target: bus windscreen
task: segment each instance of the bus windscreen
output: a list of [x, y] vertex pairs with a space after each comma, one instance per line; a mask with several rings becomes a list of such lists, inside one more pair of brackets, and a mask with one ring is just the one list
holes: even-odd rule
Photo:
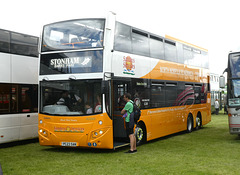
[[101, 90], [101, 80], [84, 80], [78, 81], [66, 80], [64, 81], [45, 81], [40, 83], [41, 102], [40, 103], [40, 113], [55, 115], [73, 116], [77, 115], [77, 116], [94, 114], [102, 112], [102, 108], [101, 103], [102, 105]]
[[58, 23], [51, 24], [44, 27], [44, 30], [42, 44], [42, 52], [52, 51], [65, 50], [87, 49], [88, 48], [102, 48], [103, 46], [103, 34], [105, 21], [102, 19], [85, 19], [83, 20], [74, 20]]

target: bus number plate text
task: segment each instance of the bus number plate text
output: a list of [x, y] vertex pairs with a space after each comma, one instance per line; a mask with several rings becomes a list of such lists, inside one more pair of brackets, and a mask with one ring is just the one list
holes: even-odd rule
[[75, 142], [61, 142], [61, 146], [75, 147], [77, 146], [77, 143]]

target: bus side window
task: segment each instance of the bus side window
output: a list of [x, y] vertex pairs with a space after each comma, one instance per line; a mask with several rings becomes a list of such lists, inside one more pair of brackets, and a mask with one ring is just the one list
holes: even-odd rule
[[16, 85], [12, 85], [11, 92], [11, 112], [13, 113], [18, 112], [18, 104], [19, 106], [18, 101], [18, 87], [20, 86]]
[[194, 95], [194, 88], [193, 84], [185, 84], [185, 105], [190, 105], [194, 104], [194, 100], [195, 96]]
[[155, 108], [156, 107], [165, 107], [165, 87], [163, 82], [152, 82], [151, 87], [152, 87], [151, 90], [151, 107]]
[[200, 85], [196, 85], [195, 83], [194, 89], [195, 103], [196, 104], [201, 104], [201, 93], [202, 85], [198, 84]]
[[140, 100], [140, 104], [139, 104], [141, 109], [146, 109], [150, 107], [151, 100], [149, 99], [151, 98], [150, 93], [150, 89], [148, 85], [148, 80], [144, 79], [146, 80], [137, 79], [133, 79], [133, 85], [132, 89], [133, 91], [132, 98], [134, 101], [138, 101], [138, 104]]
[[9, 53], [10, 51], [10, 32], [2, 30], [0, 30], [0, 51], [2, 52]]
[[148, 34], [143, 32], [139, 31], [133, 29], [132, 32], [132, 49], [134, 50], [132, 50], [134, 54], [142, 55], [144, 56], [148, 56], [150, 55], [149, 50], [149, 43]]
[[38, 92], [37, 87], [35, 84], [34, 86], [30, 85], [19, 85], [20, 89], [20, 99], [19, 97], [20, 103], [19, 101], [20, 108], [20, 112], [37, 112], [37, 106], [38, 108], [37, 100]]
[[117, 22], [116, 25], [115, 34], [114, 49], [120, 51], [131, 53], [132, 51], [131, 34], [131, 27], [121, 23]]
[[149, 42], [150, 44], [150, 56], [154, 58], [163, 59], [164, 59], [164, 47], [163, 40], [162, 38], [151, 35], [150, 36]]
[[174, 106], [176, 105], [177, 93], [177, 83], [166, 83], [166, 92], [165, 90], [166, 94], [166, 107]]
[[165, 51], [165, 59], [169, 61], [177, 62], [177, 54], [176, 43], [172, 41], [166, 40], [165, 41], [165, 45], [164, 43]]
[[8, 113], [12, 112], [10, 110], [10, 91], [11, 85], [7, 84], [0, 84], [0, 113], [5, 114], [3, 113]]

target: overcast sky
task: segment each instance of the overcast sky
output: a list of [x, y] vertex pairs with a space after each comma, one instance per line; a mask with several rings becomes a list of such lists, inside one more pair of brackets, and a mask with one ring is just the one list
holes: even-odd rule
[[227, 56], [230, 51], [240, 50], [240, 25], [238, 24], [240, 15], [240, 0], [146, 0], [71, 0], [2, 0], [0, 8], [0, 28], [17, 32], [39, 36], [43, 25], [46, 24], [63, 20], [83, 18], [84, 17], [101, 17], [109, 11], [113, 11], [117, 14], [116, 19], [122, 22], [162, 36], [168, 35], [204, 48], [209, 50], [210, 70], [213, 73], [221, 74], [227, 65]]

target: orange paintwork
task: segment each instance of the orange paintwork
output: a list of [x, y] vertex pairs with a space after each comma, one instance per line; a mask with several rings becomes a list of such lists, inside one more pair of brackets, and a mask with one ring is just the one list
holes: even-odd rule
[[171, 62], [162, 60], [159, 60], [157, 64], [153, 69], [152, 71], [140, 78], [146, 78], [164, 80], [183, 81], [192, 82], [196, 82], [207, 83], [208, 81], [208, 70], [201, 68], [197, 68], [190, 66], [185, 65]]
[[[56, 116], [51, 116], [47, 115], [39, 114], [39, 121], [42, 120], [42, 124], [39, 123], [39, 141], [41, 145], [61, 146], [61, 142], [76, 142], [78, 147], [89, 147], [88, 144], [91, 143], [90, 147], [95, 148], [102, 148], [113, 149], [113, 138], [112, 121], [105, 112], [104, 114], [93, 115], [89, 116], [70, 117]], [[100, 119], [103, 123], [101, 126], [99, 123]], [[100, 130], [104, 133], [101, 134], [99, 132]], [[99, 134], [96, 137], [95, 132]], [[94, 143], [98, 146], [93, 146]]]
[[[142, 110], [142, 115], [140, 119], [142, 121], [143, 121], [146, 126], [147, 132], [147, 141], [161, 137], [171, 134], [186, 130], [187, 126], [187, 118], [190, 113], [193, 117], [193, 121], [196, 121], [197, 113], [201, 111], [202, 117], [202, 124], [204, 125], [210, 122], [211, 120], [211, 111], [210, 113], [211, 106], [210, 99], [210, 94], [209, 92], [207, 99], [207, 103], [201, 104], [190, 105], [180, 106], [176, 106], [164, 108], [159, 108]], [[194, 122], [194, 127], [196, 127], [196, 122]]]
[[[210, 92], [207, 95], [207, 102], [202, 104], [198, 104], [181, 106], [176, 106], [164, 108], [159, 108], [142, 110], [142, 114], [141, 119], [146, 126], [147, 134], [147, 141], [157, 138], [178, 132], [186, 130], [187, 126], [187, 119], [190, 113], [193, 117], [194, 128], [196, 125], [196, 118], [199, 111], [202, 116], [202, 125], [208, 124], [211, 120], [211, 102]], [[163, 60], [159, 60], [155, 67], [147, 74], [141, 77], [142, 78], [164, 80], [181, 81], [186, 82], [205, 83], [209, 83], [209, 70], [186, 65], [167, 61]], [[184, 43], [190, 45], [202, 50], [207, 51], [207, 50], [190, 44], [188, 43]], [[175, 40], [177, 39], [168, 36], [169, 39]], [[179, 42], [181, 40], [177, 40]]]

